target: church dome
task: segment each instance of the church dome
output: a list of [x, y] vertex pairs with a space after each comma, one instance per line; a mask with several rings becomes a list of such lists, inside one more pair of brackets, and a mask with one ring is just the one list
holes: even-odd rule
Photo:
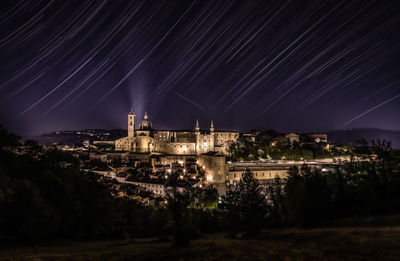
[[147, 112], [146, 111], [143, 119], [140, 123], [139, 125], [139, 129], [141, 130], [152, 130], [152, 124], [148, 118]]

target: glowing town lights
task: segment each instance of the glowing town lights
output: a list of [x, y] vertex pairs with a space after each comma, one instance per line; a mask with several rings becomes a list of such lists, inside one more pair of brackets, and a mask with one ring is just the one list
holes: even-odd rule
[[205, 166], [203, 165], [202, 167], [204, 171], [205, 167]]
[[167, 169], [167, 172], [171, 174], [172, 170], [171, 169]]
[[209, 174], [206, 178], [207, 181], [212, 181], [213, 179], [214, 178], [210, 175]]

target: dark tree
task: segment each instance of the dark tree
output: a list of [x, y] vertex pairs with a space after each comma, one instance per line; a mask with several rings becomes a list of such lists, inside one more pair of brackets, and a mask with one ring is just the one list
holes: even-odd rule
[[330, 217], [331, 205], [331, 193], [326, 181], [326, 177], [319, 171], [312, 171], [308, 166], [304, 165], [301, 168], [293, 167], [289, 170], [289, 176], [285, 186], [285, 206], [286, 218], [289, 225], [306, 226], [317, 225], [326, 221]]
[[274, 227], [279, 227], [283, 225], [285, 221], [284, 208], [285, 195], [284, 194], [284, 186], [285, 182], [278, 177], [275, 178], [273, 183], [269, 185], [267, 189], [268, 207], [268, 222], [269, 226]]
[[189, 189], [184, 189], [173, 187], [168, 190], [166, 194], [167, 202], [167, 208], [169, 216], [169, 226], [174, 238], [174, 247], [187, 247], [189, 244], [192, 237], [192, 233], [194, 232], [193, 215], [193, 209], [190, 207], [192, 203], [192, 196]]
[[230, 236], [235, 236], [240, 232], [244, 232], [248, 237], [259, 233], [266, 223], [267, 213], [266, 197], [259, 183], [256, 179], [251, 171], [248, 170], [243, 173], [241, 180], [233, 191], [228, 191], [226, 195], [222, 197], [221, 208], [223, 212], [223, 217]]

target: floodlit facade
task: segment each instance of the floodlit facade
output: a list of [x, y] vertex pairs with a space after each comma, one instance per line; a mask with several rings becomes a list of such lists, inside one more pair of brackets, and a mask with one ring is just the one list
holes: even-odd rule
[[206, 131], [200, 129], [199, 123], [197, 120], [194, 130], [155, 130], [146, 112], [139, 125], [139, 129], [135, 130], [135, 120], [136, 116], [132, 109], [128, 116], [128, 136], [115, 141], [115, 150], [120, 151], [139, 152], [146, 153], [157, 152], [169, 154], [184, 155], [198, 155], [209, 152], [216, 152], [220, 154], [227, 155], [229, 146], [232, 143], [237, 141], [239, 137], [239, 133], [235, 131], [215, 131], [213, 121], [211, 121], [210, 128]]

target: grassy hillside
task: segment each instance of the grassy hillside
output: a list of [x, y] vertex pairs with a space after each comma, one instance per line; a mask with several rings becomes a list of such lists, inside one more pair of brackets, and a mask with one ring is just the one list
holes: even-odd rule
[[400, 249], [397, 244], [400, 240], [400, 227], [357, 227], [345, 228], [311, 229], [307, 230], [297, 229], [267, 230], [255, 239], [228, 239], [222, 234], [213, 235], [193, 241], [189, 248], [175, 249], [171, 247], [171, 242], [160, 242], [150, 239], [136, 240], [132, 242], [120, 241], [88, 242], [61, 244], [55, 244], [48, 246], [8, 248], [0, 250], [0, 260], [327, 260], [396, 260], [400, 255]]

